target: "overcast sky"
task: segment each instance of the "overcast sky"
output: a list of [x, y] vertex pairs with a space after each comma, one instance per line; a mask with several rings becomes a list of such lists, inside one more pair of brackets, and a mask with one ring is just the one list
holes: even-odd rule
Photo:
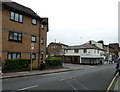
[[56, 38], [56, 42], [60, 42], [69, 45], [78, 45], [86, 42], [90, 40], [96, 40], [94, 41], [103, 40], [105, 44], [113, 43], [117, 43], [118, 41], [118, 1], [120, 0], [11, 0], [30, 8], [36, 12], [40, 17], [48, 17], [49, 19], [49, 25], [48, 40], [47, 44], [51, 43], [49, 42], [54, 42]]

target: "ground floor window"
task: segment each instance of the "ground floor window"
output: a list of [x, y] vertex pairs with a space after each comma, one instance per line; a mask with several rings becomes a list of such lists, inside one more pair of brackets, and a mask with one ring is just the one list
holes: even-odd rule
[[8, 52], [7, 55], [7, 59], [10, 59], [21, 58], [21, 53]]

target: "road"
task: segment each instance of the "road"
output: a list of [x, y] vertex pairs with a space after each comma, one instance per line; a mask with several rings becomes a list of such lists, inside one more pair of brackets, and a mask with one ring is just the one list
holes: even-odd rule
[[42, 75], [31, 76], [25, 77], [16, 78], [6, 79], [3, 80], [3, 90], [13, 90], [15, 92], [15, 91], [28, 90], [73, 90], [75, 92], [79, 92], [81, 90], [103, 90], [105, 91], [108, 87], [113, 77], [115, 70], [115, 65], [113, 64], [104, 64], [106, 65], [101, 65], [89, 67], [81, 70], [69, 71], [67, 72], [57, 73]]

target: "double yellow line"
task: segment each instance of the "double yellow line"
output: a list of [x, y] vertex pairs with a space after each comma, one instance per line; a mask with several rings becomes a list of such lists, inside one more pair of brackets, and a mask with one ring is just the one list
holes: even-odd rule
[[112, 80], [106, 91], [106, 92], [110, 92], [109, 91], [111, 88], [113, 84], [119, 73], [117, 73]]

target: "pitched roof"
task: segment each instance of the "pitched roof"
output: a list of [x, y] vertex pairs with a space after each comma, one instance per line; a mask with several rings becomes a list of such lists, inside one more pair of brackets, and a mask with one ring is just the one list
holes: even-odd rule
[[67, 47], [67, 49], [96, 49], [103, 50], [94, 45], [87, 43], [86, 43], [81, 45], [71, 46]]
[[59, 45], [68, 46], [68, 45], [61, 43], [52, 42], [47, 46], [54, 45]]
[[40, 18], [33, 10], [29, 8], [15, 2], [2, 2], [2, 5], [7, 8], [14, 11], [18, 11], [19, 12], [27, 15], [30, 16], [37, 18]]

